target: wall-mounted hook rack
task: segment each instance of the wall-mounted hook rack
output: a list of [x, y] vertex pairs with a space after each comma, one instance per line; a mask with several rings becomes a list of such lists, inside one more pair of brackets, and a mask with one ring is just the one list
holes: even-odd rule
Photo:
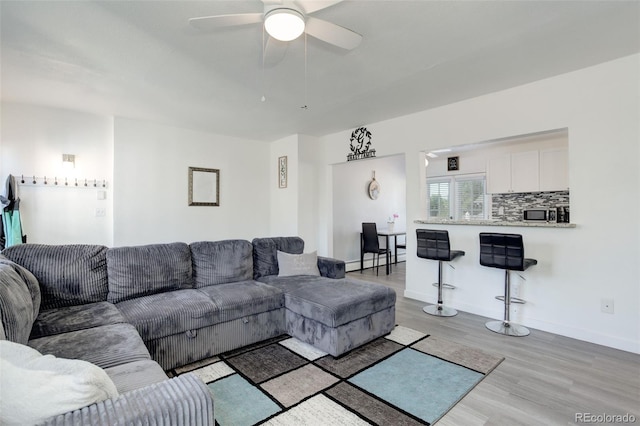
[[73, 184], [70, 183], [70, 178], [64, 176], [64, 185], [62, 185], [62, 178], [54, 177], [53, 181], [45, 176], [40, 177], [35, 175], [31, 176], [31, 180], [25, 178], [24, 174], [19, 176], [21, 176], [19, 180], [17, 180], [19, 186], [29, 187], [33, 186], [69, 188], [108, 188], [108, 181], [105, 179], [93, 178], [95, 179], [81, 178], [73, 178]]

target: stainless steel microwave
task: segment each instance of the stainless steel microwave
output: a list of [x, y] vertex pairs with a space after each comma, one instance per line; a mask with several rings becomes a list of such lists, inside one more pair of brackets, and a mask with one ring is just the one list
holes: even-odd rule
[[523, 220], [526, 222], [557, 222], [557, 213], [556, 209], [525, 209], [523, 212]]

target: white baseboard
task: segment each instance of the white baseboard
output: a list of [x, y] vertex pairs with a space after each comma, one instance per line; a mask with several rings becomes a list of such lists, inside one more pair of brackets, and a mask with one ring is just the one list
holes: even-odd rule
[[[588, 330], [533, 318], [524, 315], [518, 323], [530, 328], [584, 341], [609, 347], [633, 353], [640, 354], [640, 342], [606, 335]], [[449, 306], [458, 310], [489, 318], [498, 320], [502, 319], [502, 311], [497, 311], [493, 308], [489, 310], [485, 307], [467, 303], [456, 303]], [[428, 303], [436, 303], [430, 299], [430, 295], [418, 292], [405, 290], [404, 297]]]
[[[360, 259], [357, 260], [345, 261], [346, 272], [360, 271]], [[363, 262], [363, 268], [366, 269], [373, 268], [376, 266], [369, 255]], [[406, 262], [406, 256], [404, 253], [398, 255], [398, 262]], [[383, 256], [380, 259], [380, 268], [386, 266], [386, 260]], [[395, 256], [392, 256], [392, 260], [395, 259]]]

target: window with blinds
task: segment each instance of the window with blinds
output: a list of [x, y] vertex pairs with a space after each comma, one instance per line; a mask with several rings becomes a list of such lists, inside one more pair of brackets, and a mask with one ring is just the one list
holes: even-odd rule
[[485, 189], [486, 183], [485, 174], [479, 175], [461, 175], [448, 178], [431, 178], [427, 179], [427, 187], [428, 213], [430, 218], [435, 218], [461, 220], [465, 219], [472, 220], [480, 220], [488, 218], [488, 196]]
[[428, 182], [428, 191], [429, 217], [446, 219], [450, 217], [450, 184], [449, 179], [445, 181], [434, 181]]

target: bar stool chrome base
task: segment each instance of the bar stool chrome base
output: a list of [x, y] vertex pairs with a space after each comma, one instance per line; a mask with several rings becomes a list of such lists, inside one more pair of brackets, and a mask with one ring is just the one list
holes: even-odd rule
[[490, 321], [485, 324], [486, 328], [496, 333], [510, 336], [523, 337], [529, 335], [530, 331], [525, 327], [520, 325], [502, 321], [497, 320], [495, 321]]
[[458, 311], [452, 308], [447, 307], [440, 305], [428, 305], [423, 308], [424, 312], [430, 315], [442, 317], [451, 317], [457, 315]]

